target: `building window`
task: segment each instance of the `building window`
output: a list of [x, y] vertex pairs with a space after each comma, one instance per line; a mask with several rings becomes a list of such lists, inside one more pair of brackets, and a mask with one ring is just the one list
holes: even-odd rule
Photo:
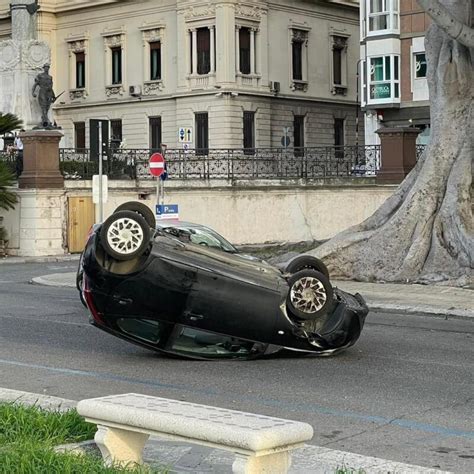
[[149, 127], [150, 147], [153, 151], [160, 150], [162, 141], [162, 122], [161, 117], [150, 117], [149, 120]]
[[114, 85], [122, 83], [122, 47], [115, 47], [111, 49], [112, 61], [112, 84]]
[[106, 98], [115, 98], [124, 94], [126, 81], [126, 38], [124, 33], [120, 32], [113, 33], [107, 32], [102, 34], [104, 38], [105, 54], [105, 75], [107, 82], [105, 86]]
[[161, 80], [161, 41], [154, 41], [149, 44], [150, 46], [150, 80], [152, 81]]
[[85, 132], [86, 132], [85, 122], [75, 122], [74, 125], [75, 149], [85, 149], [86, 147], [86, 136]]
[[375, 57], [369, 58], [369, 102], [376, 103], [389, 102], [394, 101], [398, 102], [400, 97], [399, 74], [399, 55], [391, 55], [389, 56]]
[[75, 54], [76, 72], [76, 88], [79, 89], [85, 88], [85, 53], [83, 52], [76, 52]]
[[110, 139], [110, 148], [113, 149], [119, 148], [122, 141], [123, 136], [122, 133], [122, 120], [118, 119], [115, 119], [110, 121], [111, 138]]
[[418, 79], [426, 78], [427, 74], [427, 64], [426, 57], [425, 53], [416, 53], [414, 56], [415, 74], [415, 78]]
[[209, 142], [209, 136], [208, 117], [208, 113], [196, 113], [195, 116], [196, 142], [196, 155], [203, 155], [208, 154]]
[[243, 142], [244, 150], [245, 154], [255, 154], [255, 112], [244, 111], [243, 116]]
[[210, 31], [208, 28], [198, 28], [197, 31], [197, 75], [204, 75], [209, 74], [211, 67]]
[[345, 144], [345, 136], [344, 129], [345, 119], [335, 118], [334, 121], [334, 129], [335, 149], [335, 156], [340, 159], [344, 158], [344, 150], [343, 148]]
[[348, 37], [336, 35], [332, 35], [332, 86], [331, 91], [334, 95], [338, 94], [345, 95], [347, 91], [347, 59]]
[[251, 35], [250, 28], [239, 28], [239, 47], [240, 69], [240, 73], [249, 75], [251, 72]]
[[294, 90], [300, 90], [307, 91], [307, 60], [308, 38], [308, 31], [297, 29], [291, 29], [291, 73], [292, 83], [291, 88]]
[[292, 43], [292, 72], [293, 80], [298, 80], [303, 81], [303, 42], [298, 40], [298, 41], [294, 40]]
[[294, 116], [294, 146], [295, 156], [303, 156], [304, 152], [305, 142], [305, 116]]
[[399, 0], [369, 0], [368, 17], [369, 32], [383, 31], [388, 30], [399, 30]]
[[72, 102], [80, 99], [85, 99], [87, 95], [86, 87], [88, 83], [88, 62], [87, 49], [88, 41], [85, 36], [81, 35], [82, 36], [69, 37], [67, 40], [67, 44], [69, 56], [69, 97]]

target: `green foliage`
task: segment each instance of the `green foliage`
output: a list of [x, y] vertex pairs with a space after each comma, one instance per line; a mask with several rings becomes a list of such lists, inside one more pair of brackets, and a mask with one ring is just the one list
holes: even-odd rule
[[70, 453], [58, 453], [54, 451], [53, 447], [60, 444], [77, 442], [92, 439], [96, 430], [96, 426], [88, 423], [74, 410], [63, 412], [45, 410], [37, 407], [28, 407], [11, 403], [0, 403], [0, 474], [81, 474], [85, 473], [104, 474], [154, 474], [163, 473], [167, 471], [158, 471], [147, 467], [119, 466], [105, 467], [101, 457], [90, 455], [78, 455]]
[[12, 187], [15, 182], [15, 177], [11, 171], [10, 171], [5, 162], [0, 161], [0, 208], [5, 210], [12, 209], [17, 202], [17, 195], [6, 187]]
[[16, 404], [0, 404], [0, 445], [7, 443], [20, 443], [24, 441], [35, 442], [41, 442], [50, 446], [63, 443], [84, 441], [93, 438], [96, 430], [96, 426], [85, 422], [83, 418], [79, 416], [75, 410], [64, 412], [47, 411], [37, 407], [27, 407]]
[[18, 129], [22, 126], [22, 122], [19, 118], [14, 115], [9, 113], [5, 114], [0, 113], [0, 135], [11, 132], [16, 129]]

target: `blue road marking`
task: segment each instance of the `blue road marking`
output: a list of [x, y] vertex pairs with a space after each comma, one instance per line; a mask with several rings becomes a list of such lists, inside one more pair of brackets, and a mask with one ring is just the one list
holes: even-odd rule
[[[371, 422], [380, 425], [395, 425], [403, 428], [436, 434], [443, 437], [458, 437], [474, 439], [474, 431], [467, 431], [449, 428], [403, 419], [393, 419], [380, 416], [375, 416], [349, 411], [334, 409], [317, 405], [309, 405], [300, 403], [288, 402], [272, 399], [268, 399], [259, 397], [241, 396], [234, 395], [232, 397], [233, 400], [248, 401], [266, 406], [319, 414], [337, 417], [354, 419], [366, 422]], [[8, 360], [0, 359], [0, 364], [44, 370], [67, 375], [87, 377], [128, 383], [163, 389], [224, 397], [226, 396], [219, 391], [207, 389], [191, 389], [186, 385], [172, 384], [157, 382], [153, 380], [141, 380], [128, 377], [105, 373], [75, 369], [59, 368]]]

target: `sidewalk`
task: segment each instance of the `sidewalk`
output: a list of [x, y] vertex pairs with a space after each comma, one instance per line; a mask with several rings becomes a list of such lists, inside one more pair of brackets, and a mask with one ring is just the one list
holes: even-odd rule
[[[372, 311], [382, 310], [380, 311], [422, 315], [429, 315], [448, 318], [467, 319], [474, 318], [474, 290], [433, 285], [397, 284], [368, 283], [348, 281], [332, 281], [333, 285], [351, 293], [359, 292], [364, 298]], [[60, 273], [34, 278], [33, 282], [40, 285], [66, 287], [75, 287], [75, 273]]]
[[[347, 470], [354, 469], [357, 473], [360, 469], [369, 474], [405, 473], [410, 474], [441, 474], [447, 472], [434, 469], [418, 466], [321, 447], [310, 445], [306, 445], [294, 453], [289, 474], [334, 474], [338, 468]], [[151, 436], [145, 447], [144, 454], [144, 462], [158, 467], [169, 466], [171, 474], [231, 474], [234, 455], [226, 451], [180, 442], [176, 442]], [[67, 410], [76, 406], [77, 402], [60, 398], [0, 388], [0, 401], [12, 402], [16, 401], [28, 405], [34, 404], [49, 409]]]

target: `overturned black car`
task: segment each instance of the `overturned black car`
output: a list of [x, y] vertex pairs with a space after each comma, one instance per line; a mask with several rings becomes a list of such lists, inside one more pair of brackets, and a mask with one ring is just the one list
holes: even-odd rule
[[129, 202], [119, 207], [102, 225], [94, 227], [81, 258], [79, 291], [91, 314], [91, 323], [106, 332], [153, 350], [177, 356], [196, 359], [252, 359], [285, 350], [325, 355], [333, 354], [354, 344], [360, 336], [368, 309], [361, 295], [351, 295], [331, 286], [327, 269], [320, 260], [307, 256], [296, 257], [283, 271], [264, 262], [219, 249], [186, 241], [156, 227], [155, 216], [143, 203]]

